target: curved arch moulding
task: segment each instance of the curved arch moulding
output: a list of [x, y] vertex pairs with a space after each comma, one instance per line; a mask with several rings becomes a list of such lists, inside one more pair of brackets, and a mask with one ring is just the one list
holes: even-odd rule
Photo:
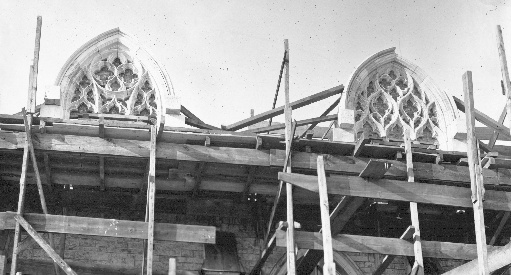
[[430, 77], [419, 67], [404, 59], [395, 53], [395, 47], [380, 52], [372, 56], [362, 63], [353, 74], [349, 83], [344, 106], [340, 106], [339, 113], [339, 130], [342, 141], [355, 141], [363, 134], [367, 137], [402, 140], [405, 129], [410, 130], [411, 139], [428, 144], [437, 145], [439, 149], [446, 150], [458, 149], [458, 144], [453, 138], [457, 132], [458, 118], [458, 112], [451, 97], [437, 87]]
[[138, 45], [133, 38], [117, 28], [101, 34], [86, 43], [71, 55], [56, 78], [55, 85], [60, 87], [60, 98], [63, 118], [70, 118], [72, 114], [87, 113], [99, 113], [132, 115], [156, 117], [160, 119], [171, 105], [175, 106], [177, 99], [174, 93], [172, 84], [164, 68], [145, 50]]

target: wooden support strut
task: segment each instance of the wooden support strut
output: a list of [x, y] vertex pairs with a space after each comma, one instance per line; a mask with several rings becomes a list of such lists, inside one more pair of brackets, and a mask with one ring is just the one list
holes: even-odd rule
[[[396, 255], [386, 255], [381, 263], [373, 274], [374, 275], [382, 275], [388, 267], [396, 257]], [[409, 226], [402, 235], [401, 234], [400, 240], [409, 240], [413, 238], [413, 235], [415, 231], [413, 226]]]
[[[410, 206], [411, 222], [415, 230], [413, 235], [414, 245], [414, 252], [415, 260], [414, 265], [412, 269], [411, 275], [424, 275], [424, 267], [422, 253], [422, 248], [420, 236], [420, 232], [417, 202], [410, 202]], [[408, 177], [408, 182], [414, 182], [413, 162], [412, 157], [412, 151], [411, 144], [409, 128], [404, 131], [404, 137], [406, 157], [406, 161]]]
[[320, 206], [322, 226], [322, 231], [324, 254], [323, 275], [336, 275], [336, 269], [333, 257], [332, 239], [330, 223], [329, 208], [327, 188], [325, 170], [323, 156], [318, 156], [317, 165], [318, 182], [318, 186], [320, 201]]
[[[499, 58], [501, 66], [502, 79], [504, 88], [506, 95], [506, 105], [507, 113], [511, 114], [511, 82], [508, 69], [503, 37], [502, 32], [501, 26], [497, 24], [497, 39]], [[511, 115], [508, 119], [508, 124], [510, 130], [511, 128]]]
[[71, 275], [77, 275], [68, 264], [64, 261], [42, 237], [42, 236], [35, 231], [32, 227], [21, 215], [17, 214], [15, 217], [16, 220], [27, 232], [41, 247], [53, 260], [66, 274]]
[[468, 70], [463, 76], [463, 86], [466, 110], [467, 138], [468, 148], [467, 152], [471, 179], [472, 201], [473, 205], [475, 229], [476, 235], [476, 240], [478, 256], [478, 264], [479, 274], [491, 274], [488, 266], [488, 260], [485, 229], [483, 208], [484, 192], [482, 169], [480, 165], [479, 151], [477, 145], [477, 141], [475, 137], [475, 127], [474, 106], [473, 95], [472, 72]]

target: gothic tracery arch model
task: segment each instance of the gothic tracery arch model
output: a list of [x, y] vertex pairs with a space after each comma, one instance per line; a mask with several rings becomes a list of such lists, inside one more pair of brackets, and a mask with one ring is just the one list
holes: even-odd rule
[[405, 128], [410, 130], [411, 139], [425, 143], [436, 144], [439, 148], [452, 150], [453, 144], [452, 138], [456, 132], [456, 122], [458, 115], [451, 98], [434, 84], [430, 77], [425, 74], [420, 68], [399, 56], [395, 52], [395, 47], [380, 52], [372, 56], [360, 65], [353, 75], [348, 86], [346, 97], [345, 106], [341, 106], [339, 119], [342, 124], [344, 114], [353, 113], [350, 131], [353, 135], [353, 140], [357, 140], [363, 133], [366, 137], [396, 139], [402, 139]]
[[64, 118], [68, 118], [74, 114], [85, 113], [97, 113], [148, 116], [160, 117], [160, 115], [165, 115], [166, 109], [173, 99], [175, 100], [174, 93], [170, 79], [165, 71], [148, 52], [144, 50], [127, 34], [117, 28], [101, 34], [88, 42], [76, 51], [68, 60], [58, 75], [55, 85], [60, 86], [61, 102]]

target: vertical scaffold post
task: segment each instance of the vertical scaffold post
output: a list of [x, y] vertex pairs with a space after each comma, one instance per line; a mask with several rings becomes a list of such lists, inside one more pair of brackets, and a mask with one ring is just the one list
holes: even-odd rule
[[[416, 202], [410, 202], [410, 206], [411, 220], [412, 226], [416, 229], [413, 235], [414, 247], [414, 251], [415, 261], [412, 270], [411, 275], [424, 275], [424, 268], [422, 252], [422, 248], [420, 236], [420, 231], [418, 211], [418, 207]], [[414, 182], [413, 161], [413, 156], [412, 152], [410, 134], [410, 130], [406, 129], [404, 132], [404, 138], [406, 158], [407, 174], [408, 178], [408, 182]]]
[[463, 85], [465, 108], [467, 131], [467, 141], [468, 145], [467, 152], [469, 167], [471, 182], [472, 198], [477, 249], [479, 273], [477, 274], [486, 275], [490, 274], [488, 263], [484, 217], [483, 206], [484, 194], [485, 190], [484, 190], [482, 170], [480, 163], [479, 152], [477, 145], [477, 140], [475, 136], [475, 123], [473, 94], [472, 71], [468, 71], [463, 74]]
[[[288, 225], [287, 230], [287, 265], [288, 275], [295, 275], [296, 271], [296, 256], [295, 252], [294, 229], [293, 199], [292, 188], [292, 183], [286, 183], [286, 189], [287, 221]], [[288, 40], [285, 38], [284, 43], [286, 55], [285, 68], [285, 122], [286, 130], [285, 132], [286, 146], [290, 146], [290, 142], [293, 138], [292, 127], [292, 110], [289, 103], [290, 102], [289, 95], [289, 47]], [[290, 159], [288, 165], [286, 173], [291, 173], [291, 160]], [[292, 148], [286, 148], [287, 152]]]

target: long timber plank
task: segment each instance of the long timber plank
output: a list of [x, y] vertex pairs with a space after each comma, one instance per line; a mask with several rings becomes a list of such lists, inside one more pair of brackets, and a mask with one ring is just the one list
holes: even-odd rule
[[[331, 175], [327, 180], [328, 193], [331, 194], [360, 197], [402, 201], [451, 206], [471, 208], [472, 206], [470, 188], [432, 184], [416, 182], [407, 182], [383, 179], [379, 180], [367, 180], [359, 177]], [[485, 194], [484, 208], [488, 209], [506, 211], [511, 211], [511, 192], [487, 190]], [[279, 172], [278, 179], [295, 185], [313, 192], [318, 192], [318, 187], [316, 183], [316, 177], [300, 174]]]
[[[221, 147], [166, 143], [162, 142], [157, 145], [157, 159], [162, 159], [245, 165], [249, 165], [269, 167], [273, 166], [280, 167], [284, 166], [285, 150], [259, 150], [243, 148]], [[47, 151], [96, 155], [143, 158], [149, 158], [149, 141], [144, 141], [120, 139], [102, 139], [98, 137], [86, 137], [70, 135], [34, 134], [34, 149]], [[445, 164], [441, 165], [429, 163], [414, 163], [414, 171], [415, 179], [435, 182], [470, 183], [468, 167]], [[335, 172], [351, 175], [359, 175], [367, 165], [369, 159], [338, 155], [325, 155], [325, 169], [329, 172]], [[506, 169], [493, 170], [483, 169], [484, 181], [486, 185], [511, 185], [511, 172]], [[18, 150], [23, 148], [25, 133], [0, 132], [0, 150]], [[315, 170], [318, 153], [294, 152], [292, 158], [293, 168]], [[384, 178], [405, 180], [407, 177], [406, 166], [403, 162], [384, 160], [393, 166], [386, 173]]]
[[[143, 222], [111, 219], [92, 218], [84, 217], [54, 215], [34, 214], [24, 214], [23, 216], [32, 226], [36, 231], [69, 234], [92, 235], [98, 236], [143, 239], [147, 239], [147, 223]], [[159, 240], [202, 243], [215, 243], [215, 227], [161, 223], [155, 223], [154, 236], [155, 240]], [[15, 225], [15, 212], [0, 212], [0, 230], [10, 229], [14, 229]]]
[[[414, 256], [414, 250], [413, 243], [409, 241], [396, 238], [390, 238], [342, 234], [332, 238], [333, 242], [333, 249], [336, 251], [346, 252], [367, 253], [406, 256]], [[432, 241], [422, 241], [423, 257], [470, 260], [477, 258], [476, 244], [468, 244]], [[323, 249], [322, 244], [322, 234], [315, 232], [297, 231], [295, 234], [296, 245], [300, 248], [320, 250]], [[286, 245], [286, 237], [284, 232], [279, 231], [277, 235], [277, 246], [281, 247]], [[499, 247], [487, 246], [488, 251], [493, 251]]]

